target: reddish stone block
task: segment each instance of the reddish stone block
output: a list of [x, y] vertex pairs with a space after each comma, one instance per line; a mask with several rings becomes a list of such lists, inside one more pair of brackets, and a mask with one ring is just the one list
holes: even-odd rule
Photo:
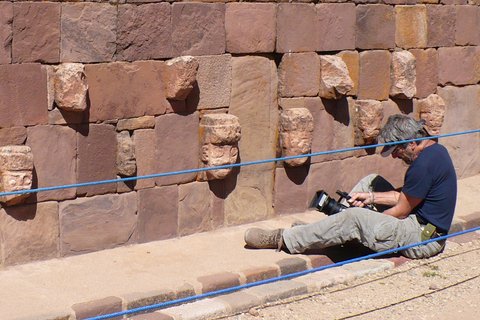
[[327, 4], [323, 3], [316, 5], [316, 12], [318, 20], [318, 41], [316, 51], [332, 51], [354, 49], [355, 47], [355, 27], [356, 11], [354, 3], [337, 3]]
[[276, 18], [277, 8], [276, 4], [270, 3], [226, 3], [225, 19], [226, 41], [226, 51], [232, 53], [245, 53], [272, 52], [275, 50], [276, 28]]
[[310, 260], [312, 267], [313, 268], [317, 268], [323, 266], [329, 265], [334, 263], [330, 258], [324, 255], [308, 255], [308, 257]]
[[[72, 305], [72, 309], [73, 309], [75, 313], [76, 319], [85, 319], [108, 314], [122, 311], [122, 301], [120, 298], [111, 296], [106, 298], [87, 302], [79, 303]], [[110, 318], [117, 320], [122, 319], [122, 316], [118, 317]]]
[[106, 3], [81, 2], [83, 3], [62, 3], [61, 28], [61, 47], [60, 58], [62, 62], [105, 62], [112, 61], [116, 48], [117, 14], [117, 7]]
[[239, 275], [233, 273], [227, 272], [223, 272], [225, 273], [220, 273], [211, 275], [198, 277], [196, 280], [202, 284], [202, 293], [204, 293], [219, 290], [236, 286], [240, 285]]
[[161, 290], [128, 293], [122, 296], [123, 301], [125, 306], [128, 310], [146, 306], [156, 304], [167, 301], [174, 300], [176, 297], [176, 293], [167, 289], [163, 290], [159, 289]]
[[0, 58], [0, 64], [7, 64], [11, 63], [12, 38], [13, 8], [13, 4], [10, 2], [1, 2], [0, 5]]
[[480, 24], [480, 8], [476, 6], [467, 5], [469, 6], [458, 5], [460, 6], [455, 6], [456, 10], [455, 42], [456, 45], [480, 45], [480, 30], [478, 27]]
[[320, 83], [320, 60], [318, 55], [314, 52], [307, 53], [292, 53], [284, 54], [278, 68], [279, 88], [279, 94], [281, 97], [306, 96], [314, 96], [318, 95]]
[[26, 205], [10, 207], [7, 212], [4, 208], [0, 210], [0, 231], [2, 235], [2, 250], [0, 250], [0, 261], [2, 265], [12, 265], [53, 258], [58, 257], [59, 220], [58, 215], [58, 204], [55, 202], [46, 202], [33, 205]]
[[2, 84], [0, 88], [0, 114], [2, 115], [0, 119], [0, 127], [25, 126], [44, 124], [48, 123], [47, 88], [47, 79], [45, 70], [38, 64], [16, 64], [12, 65], [0, 65], [0, 83]]
[[365, 99], [384, 100], [388, 99], [390, 90], [391, 82], [390, 75], [391, 55], [389, 51], [377, 50], [373, 50], [371, 51], [365, 51], [360, 53], [360, 74], [358, 96], [359, 99]]
[[427, 5], [427, 20], [428, 24], [427, 29], [428, 30], [427, 43], [427, 47], [450, 47], [455, 45], [455, 31], [456, 13], [455, 6], [451, 5]]
[[[129, 316], [129, 319], [132, 320], [176, 320], [171, 316], [161, 312], [153, 312], [151, 313], [141, 314], [137, 315]], [[144, 2], [143, 0], [141, 1]], [[132, 2], [134, 1], [129, 1]]]
[[286, 258], [278, 261], [277, 264], [279, 266], [281, 275], [284, 275], [293, 273], [303, 271], [308, 269], [305, 260], [300, 258]]
[[389, 49], [395, 47], [395, 18], [394, 9], [392, 6], [380, 4], [368, 4], [366, 5], [358, 5], [356, 8], [356, 47], [362, 49]]
[[84, 253], [113, 248], [119, 246], [130, 244], [134, 242], [133, 235], [137, 226], [137, 196], [135, 192], [118, 195], [105, 195], [64, 201], [60, 203], [59, 211], [60, 221], [60, 248], [62, 256]]
[[275, 174], [274, 203], [274, 208], [277, 215], [303, 212], [307, 209], [309, 200], [307, 197], [307, 182], [306, 178], [308, 174], [308, 166], [301, 166], [299, 167], [294, 167], [276, 168]]
[[[157, 173], [155, 169], [157, 160], [155, 157], [155, 148], [151, 147], [154, 146], [156, 137], [154, 129], [143, 129], [141, 130], [135, 130], [133, 134], [133, 138], [135, 147], [136, 163], [137, 167], [136, 176], [142, 176], [149, 175]], [[155, 181], [152, 177], [148, 179], [140, 179], [136, 181], [135, 186], [135, 190], [137, 190], [154, 187], [155, 185]]]
[[294, 3], [279, 3], [277, 11], [277, 31], [276, 52], [282, 53], [295, 52], [316, 51], [317, 47], [316, 41], [311, 39], [318, 39], [317, 17], [315, 7], [313, 4]]
[[400, 257], [395, 257], [386, 259], [392, 262], [393, 262], [395, 267], [398, 267], [402, 265], [407, 262], [411, 261], [411, 259], [402, 256]]
[[225, 53], [225, 4], [221, 3], [179, 3], [177, 2], [172, 4], [172, 28], [173, 56], [190, 55], [208, 55], [221, 54]]
[[255, 282], [279, 276], [279, 269], [276, 267], [258, 267], [256, 268], [250, 268], [242, 271], [243, 275], [245, 276], [247, 284], [248, 283]]
[[[115, 128], [111, 125], [99, 124], [91, 124], [93, 125], [80, 127], [80, 131], [77, 135], [77, 179], [78, 183], [105, 180], [116, 179], [116, 154], [117, 144]], [[115, 183], [110, 183], [91, 186], [77, 187], [77, 194], [89, 196], [97, 194], [101, 194], [115, 192], [116, 188]]]
[[416, 93], [415, 97], [420, 98], [424, 98], [431, 94], [436, 92], [438, 81], [438, 57], [436, 49], [430, 48], [432, 49], [421, 50], [423, 49], [414, 49], [408, 50], [415, 56], [416, 62]]
[[140, 243], [171, 238], [177, 236], [178, 216], [178, 203], [179, 199], [178, 190], [178, 185], [164, 187], [140, 190], [138, 192], [138, 201], [139, 205], [138, 212], [138, 224], [137, 228], [138, 240]]
[[[26, 144], [31, 147], [34, 158], [34, 163], [36, 178], [32, 187], [37, 188], [66, 185], [76, 183], [76, 158], [77, 154], [76, 143], [77, 136], [75, 130], [67, 126], [56, 126], [49, 125], [45, 126], [28, 127], [28, 136]], [[72, 199], [76, 196], [76, 188], [70, 188], [51, 191], [40, 192], [36, 194], [36, 201]], [[52, 163], [52, 155], [55, 155], [55, 159]]]
[[13, 145], [23, 145], [27, 137], [27, 129], [24, 127], [12, 127], [10, 128], [0, 128], [0, 147], [2, 146]]
[[172, 56], [172, 46], [171, 35], [172, 31], [171, 14], [171, 5], [166, 2], [160, 3], [138, 5], [122, 5], [118, 6], [118, 22], [117, 45], [117, 60], [126, 60], [130, 61], [167, 58]]
[[14, 3], [13, 10], [14, 14], [13, 21], [13, 42], [12, 59], [14, 63], [31, 62], [39, 62], [54, 63], [59, 62], [60, 56], [60, 3], [41, 3], [21, 2], [19, 3]]
[[159, 61], [139, 61], [131, 63], [118, 62], [103, 64], [87, 64], [85, 70], [89, 88], [90, 110], [89, 118], [91, 122], [102, 120], [132, 118], [147, 115], [155, 115], [164, 114], [168, 105], [165, 96], [162, 74], [165, 66], [163, 62]]
[[[198, 138], [199, 116], [197, 112], [187, 115], [169, 114], [157, 117], [155, 126], [156, 142], [156, 154], [155, 158], [157, 162], [156, 173], [165, 173], [198, 168], [199, 164], [199, 143]], [[188, 173], [184, 174], [179, 174], [155, 178], [157, 186], [190, 182], [195, 180], [196, 173]]]
[[459, 85], [477, 84], [480, 80], [480, 47], [453, 47], [449, 48], [438, 48], [438, 80], [440, 84], [444, 85], [448, 84]]

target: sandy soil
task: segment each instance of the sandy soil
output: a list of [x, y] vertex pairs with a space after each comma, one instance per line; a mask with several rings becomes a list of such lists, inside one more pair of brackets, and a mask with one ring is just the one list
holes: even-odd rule
[[480, 240], [462, 244], [449, 243], [445, 252], [434, 258], [409, 262], [395, 269], [359, 279], [347, 284], [334, 286], [312, 295], [292, 298], [250, 310], [250, 313], [233, 316], [224, 319], [230, 320], [287, 319], [291, 320], [298, 319], [391, 319], [395, 320], [444, 319], [458, 319], [467, 320], [480, 318]]

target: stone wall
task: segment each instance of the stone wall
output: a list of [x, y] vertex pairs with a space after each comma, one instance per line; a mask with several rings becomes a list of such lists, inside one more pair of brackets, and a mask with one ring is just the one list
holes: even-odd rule
[[[390, 114], [399, 112], [425, 118], [440, 134], [480, 128], [480, 2], [476, 0], [412, 0], [296, 2], [173, 2], [128, 0], [108, 2], [0, 2], [0, 146], [28, 146], [33, 157], [32, 188], [45, 187], [205, 167], [201, 150], [230, 150], [238, 163], [273, 158], [284, 154], [286, 133], [280, 130], [300, 128], [308, 150], [315, 152], [375, 143], [379, 128]], [[10, 265], [95, 251], [123, 245], [165, 239], [268, 218], [278, 215], [304, 211], [316, 191], [323, 188], [333, 196], [336, 189], [348, 190], [361, 176], [378, 171], [399, 186], [406, 168], [399, 161], [380, 157], [373, 149], [313, 157], [293, 166], [282, 162], [235, 168], [223, 178], [201, 178], [194, 173], [43, 192], [30, 195], [22, 204], [4, 205], [0, 212], [0, 265]], [[442, 139], [451, 152], [459, 178], [480, 173], [480, 134]], [[241, 138], [206, 149], [200, 120], [212, 113], [230, 114], [239, 119]], [[300, 107], [304, 115], [295, 126], [281, 113]], [[190, 56], [180, 61], [171, 58]]]

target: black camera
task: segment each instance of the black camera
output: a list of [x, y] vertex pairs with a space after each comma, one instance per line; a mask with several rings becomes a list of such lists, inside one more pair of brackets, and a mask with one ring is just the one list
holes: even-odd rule
[[349, 199], [350, 197], [348, 193], [338, 190], [336, 192], [340, 197], [338, 201], [335, 200], [328, 195], [324, 190], [316, 191], [316, 194], [312, 201], [311, 207], [315, 208], [319, 211], [324, 213], [327, 215], [331, 215], [335, 214], [344, 210], [348, 207], [340, 203], [343, 199]]

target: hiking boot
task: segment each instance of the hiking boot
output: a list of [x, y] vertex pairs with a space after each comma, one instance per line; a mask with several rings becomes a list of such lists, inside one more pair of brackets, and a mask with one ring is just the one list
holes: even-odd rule
[[246, 230], [244, 237], [246, 243], [248, 247], [260, 249], [275, 249], [278, 251], [280, 251], [283, 245], [283, 240], [282, 236], [283, 232], [283, 229], [268, 230], [257, 228], [251, 228]]

